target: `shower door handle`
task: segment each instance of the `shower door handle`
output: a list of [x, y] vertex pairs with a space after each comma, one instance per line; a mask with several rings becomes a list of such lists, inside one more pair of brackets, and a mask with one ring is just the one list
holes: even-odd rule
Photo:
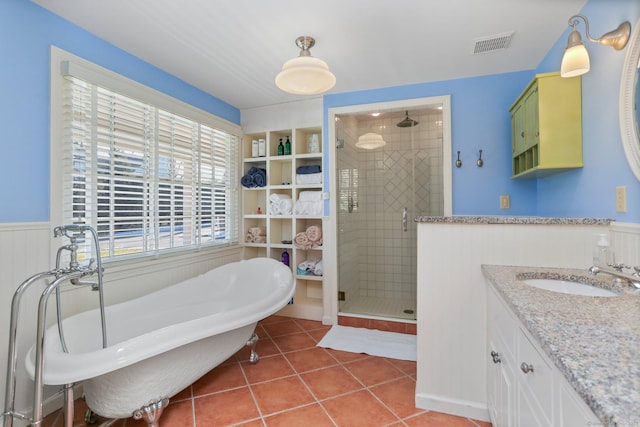
[[404, 207], [402, 216], [403, 230], [405, 232], [407, 232], [408, 222], [408, 212], [406, 207]]

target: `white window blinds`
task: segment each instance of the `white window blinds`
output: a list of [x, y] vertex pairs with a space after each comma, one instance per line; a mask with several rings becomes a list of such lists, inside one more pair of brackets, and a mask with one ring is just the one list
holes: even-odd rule
[[63, 103], [64, 127], [63, 185], [64, 219], [67, 223], [80, 222], [92, 225], [98, 230], [103, 257], [121, 257], [134, 254], [152, 254], [179, 248], [195, 248], [207, 245], [226, 245], [238, 242], [238, 173], [239, 137], [230, 133], [121, 94], [71, 75], [65, 75]]

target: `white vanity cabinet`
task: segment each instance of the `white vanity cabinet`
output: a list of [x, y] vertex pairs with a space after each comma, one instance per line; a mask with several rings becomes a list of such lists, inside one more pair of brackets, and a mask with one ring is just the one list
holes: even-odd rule
[[599, 420], [553, 364], [492, 287], [488, 287], [487, 316], [488, 337], [487, 346], [488, 403], [491, 420], [494, 427], [577, 427], [599, 425]]

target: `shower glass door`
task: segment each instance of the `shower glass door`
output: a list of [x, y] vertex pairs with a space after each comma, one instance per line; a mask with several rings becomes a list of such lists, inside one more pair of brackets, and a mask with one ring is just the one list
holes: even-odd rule
[[[443, 215], [444, 210], [442, 110], [440, 104], [407, 110], [373, 111], [337, 115], [336, 134], [338, 141], [336, 156], [338, 284], [339, 313], [413, 320], [416, 312], [416, 224], [413, 219], [418, 215]], [[369, 150], [355, 147], [359, 136], [369, 132], [379, 133], [386, 143], [383, 147]], [[376, 118], [371, 113], [380, 113]]]

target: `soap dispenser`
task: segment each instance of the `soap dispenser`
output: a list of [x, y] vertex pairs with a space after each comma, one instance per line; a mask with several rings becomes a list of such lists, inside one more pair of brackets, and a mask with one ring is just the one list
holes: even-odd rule
[[609, 242], [608, 236], [605, 234], [599, 234], [597, 243], [594, 248], [593, 257], [593, 263], [595, 266], [606, 267], [614, 263], [614, 258], [612, 249]]

